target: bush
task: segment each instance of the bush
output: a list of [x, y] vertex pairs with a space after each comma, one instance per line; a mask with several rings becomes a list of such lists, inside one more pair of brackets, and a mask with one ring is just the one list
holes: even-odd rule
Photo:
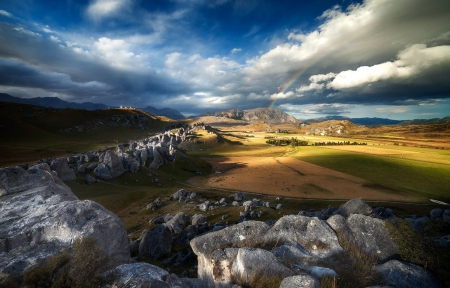
[[38, 288], [45, 287], [59, 287], [63, 288], [68, 287], [98, 287], [107, 282], [106, 278], [101, 275], [105, 272], [103, 266], [109, 260], [105, 254], [102, 247], [98, 246], [95, 239], [90, 237], [76, 239], [73, 245], [72, 253], [65, 251], [58, 255], [48, 258], [43, 265], [31, 269], [25, 272], [24, 277], [24, 284], [28, 287]]

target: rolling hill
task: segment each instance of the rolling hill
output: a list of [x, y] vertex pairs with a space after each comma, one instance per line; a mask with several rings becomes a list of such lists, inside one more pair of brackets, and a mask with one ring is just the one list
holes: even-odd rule
[[67, 155], [101, 148], [127, 142], [132, 139], [142, 139], [153, 133], [158, 132], [165, 126], [174, 123], [163, 117], [157, 117], [137, 109], [112, 109], [91, 111], [80, 109], [58, 109], [24, 104], [0, 102], [0, 166], [4, 166], [34, 161], [47, 157]]

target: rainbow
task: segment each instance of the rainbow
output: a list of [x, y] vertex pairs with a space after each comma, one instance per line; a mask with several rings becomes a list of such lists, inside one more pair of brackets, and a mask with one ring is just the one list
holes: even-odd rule
[[[379, 20], [373, 23], [370, 27], [361, 30], [360, 33], [356, 33], [350, 37], [344, 38], [338, 42], [334, 45], [330, 45], [330, 48], [323, 50], [323, 52], [318, 54], [309, 61], [308, 61], [304, 67], [297, 72], [278, 90], [277, 94], [284, 93], [291, 87], [293, 83], [311, 67], [319, 62], [324, 58], [337, 49], [345, 45], [350, 43], [360, 37], [372, 31], [376, 27], [383, 23]], [[278, 99], [277, 95], [270, 103], [265, 111], [264, 118], [266, 118], [268, 112], [275, 104]]]

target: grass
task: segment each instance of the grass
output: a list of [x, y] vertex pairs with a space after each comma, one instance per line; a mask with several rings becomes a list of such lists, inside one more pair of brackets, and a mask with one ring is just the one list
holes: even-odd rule
[[384, 156], [355, 153], [344, 151], [328, 149], [317, 147], [304, 147], [298, 149], [294, 156], [295, 158], [334, 170], [353, 175], [386, 186], [414, 193], [418, 195], [447, 202], [450, 202], [450, 180], [447, 175], [450, 175], [450, 166], [441, 164], [395, 158]]
[[450, 233], [450, 226], [441, 220], [437, 221], [429, 221], [426, 226], [424, 224], [425, 229], [421, 231], [413, 231], [405, 219], [395, 219], [395, 221], [385, 222], [386, 227], [396, 243], [398, 244], [400, 253], [402, 260], [407, 261], [431, 270], [437, 277], [441, 283], [442, 287], [450, 287], [450, 276], [448, 272], [450, 269], [450, 246], [443, 247], [436, 243], [433, 239], [447, 235]]
[[361, 251], [358, 246], [348, 242], [343, 235], [343, 231], [338, 231], [337, 234], [340, 244], [345, 252], [336, 256], [337, 262], [330, 268], [334, 269], [339, 276], [339, 278], [329, 277], [325, 278], [321, 287], [365, 287], [385, 284], [382, 277], [378, 272], [373, 269], [376, 264], [378, 264], [376, 258]]
[[[171, 123], [139, 110], [114, 109], [106, 110], [96, 110], [92, 111], [72, 109], [56, 109], [13, 103], [0, 103], [0, 133], [2, 137], [0, 144], [0, 167], [20, 164], [26, 162], [33, 162], [46, 157], [61, 156], [113, 146], [127, 142], [131, 139], [142, 139], [155, 132], [160, 131], [162, 127]], [[98, 122], [107, 123], [109, 118], [117, 115], [131, 117], [146, 115], [150, 119], [150, 123], [146, 124], [144, 130], [122, 126], [112, 127], [105, 124], [99, 126]], [[81, 132], [74, 131], [73, 127], [82, 125], [85, 129]], [[69, 133], [59, 131], [68, 128], [73, 128]]]

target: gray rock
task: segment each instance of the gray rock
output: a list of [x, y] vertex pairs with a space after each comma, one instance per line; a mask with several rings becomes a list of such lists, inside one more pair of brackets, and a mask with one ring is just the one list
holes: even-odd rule
[[[50, 185], [49, 189], [50, 190], [56, 192], [61, 190], [70, 191], [64, 194], [67, 194], [74, 196], [68, 187], [62, 183], [58, 177], [51, 172], [50, 167], [46, 164], [40, 164], [29, 167], [27, 171], [19, 167], [9, 167], [0, 169], [0, 196], [3, 196], [13, 194], [35, 189], [44, 190]], [[56, 186], [51, 185], [54, 181]], [[67, 189], [63, 188], [60, 187], [67, 187]]]
[[416, 218], [407, 218], [408, 225], [414, 230], [414, 231], [419, 232], [424, 228], [428, 221], [430, 221], [430, 219], [426, 216], [422, 216], [424, 217]]
[[179, 199], [179, 203], [187, 203], [190, 199], [187, 197], [181, 196]]
[[189, 196], [189, 199], [193, 200], [193, 199], [197, 198], [197, 194], [195, 192], [191, 192]]
[[88, 184], [91, 184], [96, 182], [97, 181], [95, 177], [94, 177], [89, 174], [87, 174], [85, 178], [85, 182]]
[[86, 167], [87, 172], [88, 171], [91, 171], [95, 169], [98, 165], [98, 164], [93, 163], [89, 165]]
[[246, 200], [246, 197], [242, 194], [244, 193], [238, 192], [234, 194], [234, 200], [237, 201], [241, 201]]
[[95, 169], [94, 172], [95, 172], [97, 177], [104, 180], [109, 180], [113, 178], [109, 167], [104, 163], [100, 163]]
[[279, 210], [283, 208], [283, 206], [280, 202], [278, 205], [277, 203], [276, 210]]
[[116, 278], [113, 283], [109, 283], [110, 287], [124, 288], [135, 287], [148, 287], [169, 288], [174, 287], [165, 281], [169, 277], [169, 273], [161, 268], [147, 263], [134, 263], [132, 264], [127, 264], [121, 265], [110, 271]]
[[207, 222], [207, 217], [203, 214], [196, 214], [192, 216], [191, 223], [192, 225], [196, 225], [203, 224]]
[[208, 201], [205, 201], [205, 202], [199, 205], [199, 209], [203, 211], [208, 211], [211, 205], [212, 204]]
[[[104, 267], [111, 268], [121, 264], [128, 263], [130, 257], [129, 246], [126, 229], [122, 222], [118, 217], [95, 202], [87, 200], [79, 201], [62, 181], [56, 177], [56, 173], [51, 173], [47, 164], [39, 164], [26, 171], [15, 170], [24, 177], [16, 185], [5, 175], [12, 172], [8, 169], [0, 169], [0, 179], [7, 180], [2, 188], [4, 192], [0, 198], [0, 203], [8, 203], [6, 210], [4, 205], [0, 210], [0, 234], [4, 245], [0, 245], [0, 274], [20, 274], [32, 266], [42, 263], [45, 259], [71, 247], [74, 239], [92, 236], [110, 258]], [[26, 189], [31, 182], [36, 186]], [[29, 180], [29, 184], [23, 181]]]
[[421, 288], [422, 287], [432, 288], [436, 288], [440, 287], [436, 280], [429, 271], [419, 266], [413, 264], [395, 260], [390, 261], [383, 264], [375, 266], [375, 270], [377, 270], [384, 278], [388, 285], [391, 285], [395, 287]]
[[91, 162], [93, 160], [93, 156], [92, 153], [86, 153], [83, 157], [83, 161], [86, 162]]
[[270, 277], [273, 276], [279, 277], [282, 279], [294, 275], [293, 271], [288, 268], [279, 262], [277, 258], [269, 251], [257, 248], [247, 247], [239, 249], [235, 260], [232, 267], [232, 274], [239, 279], [242, 279], [245, 283], [249, 284], [257, 277], [261, 277], [262, 275]]
[[334, 215], [338, 214], [343, 216], [346, 217], [350, 216], [352, 214], [358, 214], [367, 215], [365, 216], [371, 215], [372, 211], [371, 207], [366, 204], [361, 198], [355, 198], [350, 200], [341, 206], [339, 209], [334, 212]]
[[317, 278], [321, 278], [325, 276], [333, 277], [337, 277], [338, 275], [334, 270], [329, 268], [317, 266], [307, 266], [305, 270], [306, 270], [313, 276]]
[[141, 150], [140, 149], [139, 161], [141, 166], [145, 166], [146, 161], [148, 160], [148, 156], [147, 149], [145, 148]]
[[185, 196], [186, 196], [187, 193], [183, 190], [185, 189], [181, 189], [179, 190], [173, 194], [172, 194], [171, 198], [175, 200], [178, 200], [180, 197]]
[[170, 214], [165, 215], [164, 218], [165, 223], [169, 222], [174, 216], [169, 213]]
[[443, 215], [443, 219], [445, 223], [450, 224], [450, 209], [448, 209], [444, 211]]
[[327, 257], [333, 254], [342, 252], [343, 250], [339, 244], [338, 239], [335, 233], [326, 222], [315, 217], [309, 217], [294, 215], [288, 215], [279, 219], [267, 232], [265, 236], [265, 243], [277, 243], [281, 244], [287, 242], [297, 242], [309, 251], [309, 252], [318, 257]]
[[85, 173], [86, 171], [86, 167], [83, 165], [79, 165], [77, 170], [79, 174], [80, 173]]
[[165, 223], [164, 218], [165, 217], [159, 216], [157, 217], [155, 217], [150, 220], [149, 219], [149, 223], [150, 225], [155, 224], [161, 224]]
[[191, 221], [189, 216], [188, 216], [183, 212], [179, 212], [170, 220], [166, 223], [167, 225], [171, 230], [173, 234], [178, 234], [182, 232], [184, 227], [188, 226], [189, 225]]
[[345, 219], [343, 216], [339, 215], [333, 215], [333, 216], [327, 219], [327, 222], [333, 230], [337, 232], [345, 227]]
[[435, 241], [440, 245], [444, 247], [448, 247], [446, 246], [450, 245], [450, 235], [446, 235], [436, 239]]
[[152, 256], [156, 260], [163, 258], [171, 252], [172, 244], [172, 232], [166, 224], [161, 224], [154, 227], [147, 232], [143, 238], [140, 243], [139, 250], [139, 257], [146, 256]]
[[65, 182], [68, 181], [73, 181], [77, 178], [74, 172], [69, 166], [66, 157], [61, 157], [52, 162], [50, 166], [52, 170], [56, 171], [56, 172], [61, 180]]
[[280, 262], [285, 263], [299, 264], [308, 263], [315, 256], [297, 242], [289, 242], [281, 245], [272, 250], [272, 253], [278, 258]]
[[164, 158], [164, 153], [163, 149], [159, 146], [154, 146], [153, 149], [153, 160], [151, 164], [150, 163], [149, 168], [153, 169], [157, 169], [161, 166], [165, 164], [163, 156]]
[[280, 288], [319, 288], [320, 286], [320, 281], [315, 278], [311, 276], [307, 275], [294, 275], [296, 276], [291, 276], [284, 279], [283, 280], [280, 285]]
[[257, 221], [247, 221], [226, 228], [220, 231], [202, 235], [191, 240], [190, 244], [195, 254], [199, 256], [200, 255], [208, 257], [211, 252], [217, 249], [232, 247], [242, 247], [247, 246], [251, 243], [262, 243], [264, 234], [270, 228], [267, 224]]
[[385, 261], [393, 257], [399, 253], [397, 245], [390, 236], [388, 230], [386, 229], [382, 220], [359, 214], [353, 214], [347, 218], [344, 236], [348, 242], [358, 246], [362, 251], [377, 258], [380, 261]]
[[264, 202], [262, 206], [268, 208], [270, 208], [270, 202]]
[[433, 220], [439, 220], [442, 216], [444, 211], [443, 210], [439, 208], [437, 208], [433, 209], [430, 213], [430, 219]]
[[232, 206], [237, 207], [241, 206], [239, 205], [241, 204], [237, 201], [233, 201], [232, 204]]
[[104, 164], [107, 165], [110, 170], [112, 178], [116, 178], [122, 175], [125, 171], [125, 169], [122, 162], [122, 159], [113, 152], [111, 151], [106, 151], [105, 154], [103, 161]]

